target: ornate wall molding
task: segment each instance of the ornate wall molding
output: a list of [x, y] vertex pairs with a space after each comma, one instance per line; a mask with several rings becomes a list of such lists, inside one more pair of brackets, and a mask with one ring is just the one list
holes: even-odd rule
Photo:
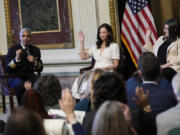
[[9, 0], [4, 0], [5, 14], [6, 18], [6, 22], [7, 36], [7, 40], [8, 48], [13, 44], [12, 35], [12, 33], [11, 21], [10, 12], [11, 14], [10, 7]]
[[176, 13], [176, 17], [179, 23], [180, 23], [180, 0], [175, 0], [175, 10], [176, 8], [175, 13], [176, 11], [175, 15]]
[[118, 15], [118, 11], [117, 7], [118, 9], [117, 5], [118, 5], [116, 0], [109, 0], [109, 4], [110, 14], [110, 19], [112, 28], [114, 33], [113, 32], [115, 39], [115, 40], [119, 45], [120, 43], [120, 37], [119, 22]]

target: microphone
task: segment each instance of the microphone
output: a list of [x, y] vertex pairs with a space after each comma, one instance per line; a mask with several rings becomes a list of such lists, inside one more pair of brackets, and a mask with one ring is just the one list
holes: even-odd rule
[[28, 45], [25, 49], [25, 50], [28, 55], [29, 57], [30, 55], [30, 53]]

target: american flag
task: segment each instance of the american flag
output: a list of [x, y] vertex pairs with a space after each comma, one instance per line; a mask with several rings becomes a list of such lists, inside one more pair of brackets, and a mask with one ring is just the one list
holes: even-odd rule
[[146, 33], [146, 29], [149, 28], [150, 28], [152, 32], [151, 37], [151, 41], [153, 45], [157, 38], [157, 34], [155, 25], [154, 21], [150, 8], [148, 4], [149, 4], [147, 0], [127, 0], [125, 10], [122, 21], [121, 32], [121, 38], [129, 52], [134, 63], [137, 68], [137, 62], [140, 54], [141, 54], [144, 43], [145, 45]]

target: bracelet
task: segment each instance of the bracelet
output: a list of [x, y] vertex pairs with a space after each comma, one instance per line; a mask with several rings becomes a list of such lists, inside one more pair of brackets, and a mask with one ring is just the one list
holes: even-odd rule
[[146, 106], [142, 109], [146, 112], [150, 111], [151, 108], [150, 105], [148, 105]]

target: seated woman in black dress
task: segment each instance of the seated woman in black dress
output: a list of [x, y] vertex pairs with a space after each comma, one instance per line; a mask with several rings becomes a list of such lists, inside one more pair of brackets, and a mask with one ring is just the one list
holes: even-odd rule
[[164, 31], [165, 35], [159, 37], [157, 40], [154, 45], [152, 45], [150, 37], [151, 37], [151, 33], [150, 29], [147, 30], [146, 35], [146, 44], [144, 45], [144, 49], [152, 52], [156, 55], [159, 60], [163, 74], [169, 81], [171, 81], [173, 76], [177, 73], [176, 72], [180, 71], [180, 40], [178, 37], [178, 32], [177, 21], [174, 19], [168, 19], [170, 20], [166, 21], [164, 28]]

